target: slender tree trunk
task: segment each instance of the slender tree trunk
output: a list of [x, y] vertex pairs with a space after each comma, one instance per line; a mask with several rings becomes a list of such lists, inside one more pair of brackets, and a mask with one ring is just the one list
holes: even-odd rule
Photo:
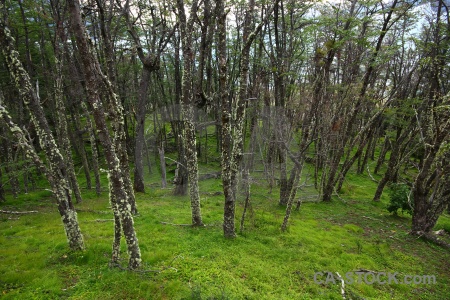
[[[70, 186], [67, 181], [66, 164], [56, 144], [38, 97], [32, 86], [29, 76], [18, 59], [19, 55], [14, 46], [14, 40], [9, 29], [5, 23], [6, 17], [4, 14], [5, 10], [3, 6], [3, 2], [0, 2], [0, 43], [4, 57], [5, 57], [12, 77], [13, 77], [21, 99], [29, 110], [31, 118], [37, 132], [41, 146], [44, 150], [49, 164], [49, 172], [45, 172], [45, 168], [41, 167], [48, 179], [57, 200], [59, 213], [60, 213], [70, 248], [73, 250], [80, 250], [84, 249], [84, 244], [83, 237], [80, 230], [75, 209], [72, 203]], [[18, 140], [20, 145], [25, 148], [28, 154], [34, 161], [43, 166], [39, 158], [34, 150], [28, 143], [23, 132], [13, 121], [4, 107], [0, 107], [0, 112], [8, 127]]]
[[17, 177], [17, 173], [16, 168], [15, 166], [16, 162], [13, 157], [12, 152], [13, 150], [10, 144], [12, 144], [10, 142], [5, 140], [4, 143], [4, 153], [6, 153], [7, 159], [6, 166], [5, 164], [5, 169], [8, 175], [9, 182], [14, 199], [15, 198], [17, 198], [18, 194], [20, 191], [20, 185]]
[[290, 176], [289, 183], [290, 186], [289, 191], [290, 191], [288, 201], [286, 205], [286, 209], [285, 216], [282, 223], [281, 230], [284, 231], [288, 228], [287, 227], [295, 197], [297, 190], [297, 186], [299, 182], [301, 175], [303, 167], [303, 163], [301, 161], [300, 165], [296, 165], [292, 171]]
[[0, 203], [4, 202], [6, 201], [5, 196], [5, 191], [4, 187], [3, 180], [2, 168], [0, 166]]
[[231, 129], [231, 106], [227, 84], [227, 65], [226, 24], [226, 15], [223, 0], [216, 0], [216, 12], [218, 37], [217, 46], [219, 69], [219, 88], [221, 100], [222, 121], [221, 136], [222, 181], [225, 200], [224, 207], [224, 218], [223, 229], [225, 237], [232, 238], [236, 236], [235, 231], [234, 217], [235, 209], [235, 204], [232, 186], [232, 179], [231, 162], [232, 156], [231, 152], [232, 148]]
[[[125, 149], [116, 149], [117, 146], [122, 145], [124, 135], [123, 130], [124, 121], [122, 117], [120, 104], [117, 100], [116, 96], [109, 81], [102, 73], [97, 59], [90, 48], [89, 41], [86, 30], [81, 19], [80, 10], [80, 4], [78, 0], [67, 0], [71, 21], [71, 27], [75, 36], [84, 68], [88, 98], [93, 110], [94, 119], [101, 143], [103, 147], [108, 168], [108, 174], [110, 182], [110, 191], [114, 196], [109, 198], [116, 203], [112, 203], [112, 208], [120, 218], [121, 227], [126, 240], [129, 257], [129, 269], [137, 269], [141, 264], [141, 255], [134, 227], [134, 223], [132, 213], [132, 206], [124, 178], [124, 176], [128, 176], [129, 182], [129, 173], [123, 172], [122, 167], [123, 157], [118, 156], [123, 154]], [[114, 108], [119, 114], [114, 117], [118, 119], [117, 129], [123, 131], [116, 133], [114, 140], [111, 138], [105, 117], [105, 112], [98, 91], [102, 89], [107, 92], [105, 96], [113, 98], [108, 101], [110, 105], [120, 106]]]
[[143, 173], [143, 150], [145, 139], [144, 133], [145, 127], [146, 106], [148, 93], [148, 89], [151, 71], [144, 65], [142, 72], [142, 76], [140, 84], [136, 117], [136, 134], [135, 153], [134, 157], [135, 161], [134, 178], [134, 187], [135, 191], [140, 192], [145, 192], [144, 180]]
[[86, 186], [88, 190], [92, 189], [92, 183], [89, 164], [83, 138], [83, 132], [80, 128], [80, 122], [78, 114], [79, 113], [72, 110], [70, 113], [72, 117], [72, 123], [76, 125], [73, 131], [68, 131], [69, 139], [75, 150], [79, 155], [81, 160], [86, 181]]
[[94, 127], [91, 120], [91, 117], [86, 106], [84, 102], [81, 102], [81, 106], [85, 117], [87, 130], [89, 135], [89, 139], [91, 148], [92, 162], [92, 167], [94, 174], [96, 190], [97, 197], [101, 194], [100, 167], [99, 169], [99, 155], [97, 147], [97, 139], [95, 134]]
[[243, 173], [243, 183], [245, 186], [245, 195], [244, 207], [241, 218], [240, 223], [240, 230], [241, 234], [244, 230], [244, 224], [247, 211], [249, 208], [251, 204], [250, 203], [250, 190], [251, 186], [250, 181], [250, 175], [247, 166]]
[[160, 161], [161, 172], [162, 188], [166, 188], [167, 187], [166, 172], [165, 153], [164, 150], [164, 145], [162, 141], [161, 144], [158, 148], [159, 155]]
[[[62, 61], [56, 61], [56, 66], [55, 95], [57, 122], [57, 127], [56, 131], [62, 153], [66, 163], [68, 180], [74, 193], [77, 203], [82, 203], [82, 198], [80, 189], [76, 175], [72, 155], [71, 144], [68, 137], [67, 123], [65, 107], [63, 99], [63, 94]], [[62, 57], [62, 55], [58, 55], [58, 51], [56, 51], [56, 55]], [[57, 60], [62, 58], [55, 57]], [[57, 44], [55, 48], [59, 47]]]
[[390, 148], [390, 141], [388, 137], [386, 135], [384, 141], [384, 142], [379, 156], [374, 170], [374, 174], [378, 174], [379, 171], [385, 160], [386, 156], [387, 153]]
[[189, 191], [191, 203], [192, 221], [192, 226], [203, 226], [201, 214], [198, 181], [198, 165], [197, 156], [196, 137], [194, 121], [194, 104], [193, 100], [194, 94], [192, 76], [193, 56], [194, 58], [192, 39], [192, 31], [190, 31], [194, 23], [194, 18], [197, 12], [198, 4], [197, 0], [192, 1], [190, 12], [190, 16], [188, 22], [186, 19], [185, 9], [183, 0], [177, 0], [178, 14], [182, 48], [183, 62], [182, 88], [181, 105], [181, 117], [184, 125], [183, 132], [183, 141], [185, 146], [186, 160], [186, 164], [188, 175]]

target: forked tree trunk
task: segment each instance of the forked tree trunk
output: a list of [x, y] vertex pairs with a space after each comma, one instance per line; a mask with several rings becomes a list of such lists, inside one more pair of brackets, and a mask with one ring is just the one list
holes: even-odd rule
[[[110, 181], [111, 205], [115, 215], [119, 216], [122, 230], [126, 240], [129, 259], [129, 269], [137, 269], [141, 264], [141, 255], [134, 227], [134, 223], [132, 213], [132, 206], [129, 195], [127, 194], [126, 179], [130, 182], [128, 173], [122, 171], [121, 157], [126, 149], [116, 149], [124, 139], [123, 127], [124, 125], [123, 115], [121, 113], [122, 108], [116, 97], [117, 97], [109, 81], [101, 71], [99, 63], [90, 46], [89, 41], [85, 27], [81, 19], [80, 8], [80, 4], [78, 0], [67, 0], [71, 21], [71, 27], [74, 33], [84, 68], [88, 98], [93, 110], [94, 119], [101, 143], [103, 147], [108, 168], [108, 176]], [[99, 93], [102, 90], [106, 92], [104, 96], [110, 97], [108, 103], [115, 106], [114, 111], [117, 124], [115, 130], [122, 130], [122, 132], [117, 132], [113, 141], [110, 135], [110, 130], [107, 125], [104, 108]], [[128, 179], [123, 177], [128, 175]], [[113, 256], [113, 263], [115, 259]]]
[[160, 66], [158, 54], [152, 52], [146, 55], [141, 44], [140, 39], [131, 16], [129, 5], [129, 1], [126, 1], [123, 8], [125, 20], [130, 34], [135, 44], [138, 56], [143, 66], [141, 79], [139, 85], [136, 119], [135, 143], [134, 162], [135, 166], [134, 173], [134, 189], [138, 192], [145, 192], [143, 169], [143, 152], [145, 141], [145, 137], [144, 132], [145, 128], [146, 106], [148, 99], [148, 93], [150, 77], [153, 72], [158, 70]]

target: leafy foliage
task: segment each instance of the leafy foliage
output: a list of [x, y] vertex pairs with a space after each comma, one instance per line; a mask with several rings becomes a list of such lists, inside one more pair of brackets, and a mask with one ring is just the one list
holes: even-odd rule
[[410, 188], [405, 184], [394, 184], [396, 183], [390, 185], [389, 201], [389, 205], [387, 206], [387, 210], [397, 216], [397, 211], [401, 208], [402, 214], [406, 211], [408, 214], [412, 215], [413, 200]]

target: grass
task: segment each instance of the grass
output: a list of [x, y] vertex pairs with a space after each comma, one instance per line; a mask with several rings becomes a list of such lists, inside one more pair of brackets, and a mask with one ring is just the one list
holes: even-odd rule
[[[47, 190], [20, 196], [1, 204], [1, 209], [27, 210], [34, 209], [39, 213], [19, 216], [0, 214], [0, 291], [3, 299], [270, 299], [341, 299], [340, 282], [316, 284], [313, 276], [318, 272], [338, 272], [342, 274], [363, 269], [378, 272], [398, 272], [400, 278], [405, 275], [436, 275], [437, 284], [406, 285], [400, 284], [349, 284], [344, 287], [349, 299], [446, 299], [450, 293], [450, 271], [447, 251], [407, 235], [411, 220], [409, 216], [391, 216], [386, 210], [387, 198], [384, 194], [379, 204], [370, 201], [376, 186], [366, 176], [349, 174], [340, 199], [335, 198], [332, 203], [303, 203], [300, 210], [292, 213], [290, 225], [286, 233], [279, 232], [285, 209], [277, 205], [277, 190], [270, 195], [263, 179], [257, 180], [252, 187], [252, 208], [247, 217], [245, 230], [234, 240], [224, 239], [222, 234], [223, 196], [213, 193], [221, 190], [221, 181], [212, 179], [201, 182], [202, 212], [206, 228], [167, 225], [162, 223], [189, 224], [191, 220], [189, 198], [172, 196], [170, 189], [158, 189], [159, 181], [157, 174], [147, 178], [147, 194], [136, 194], [140, 215], [134, 219], [145, 266], [138, 273], [108, 267], [113, 233], [112, 215], [106, 193], [100, 197], [89, 191], [84, 194], [84, 202], [77, 205], [79, 220], [87, 248], [84, 252], [72, 252], [68, 250], [61, 222], [53, 199]], [[442, 216], [435, 229], [450, 229], [450, 217]], [[240, 201], [237, 207], [236, 222], [237, 226], [244, 206]], [[124, 240], [122, 244], [124, 267], [127, 258]]]

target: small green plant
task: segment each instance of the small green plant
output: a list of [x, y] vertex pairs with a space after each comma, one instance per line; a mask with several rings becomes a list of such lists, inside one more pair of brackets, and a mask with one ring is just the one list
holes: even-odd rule
[[401, 209], [402, 213], [406, 212], [411, 215], [412, 215], [413, 200], [411, 192], [409, 186], [405, 184], [390, 184], [390, 191], [389, 195], [390, 199], [388, 207], [387, 205], [387, 210], [397, 216], [398, 209]]

